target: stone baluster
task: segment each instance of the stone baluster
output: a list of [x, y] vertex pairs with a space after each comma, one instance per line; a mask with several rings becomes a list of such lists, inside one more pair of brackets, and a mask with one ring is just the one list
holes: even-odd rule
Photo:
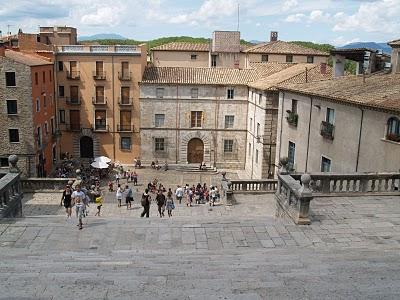
[[299, 203], [299, 217], [298, 215], [299, 220], [299, 224], [310, 224], [311, 222], [309, 218], [309, 212], [310, 202], [313, 198], [312, 192], [310, 188], [311, 176], [308, 174], [303, 174], [301, 177], [301, 181], [302, 185], [299, 191], [300, 196]]
[[374, 192], [376, 187], [375, 179], [371, 179], [371, 191]]

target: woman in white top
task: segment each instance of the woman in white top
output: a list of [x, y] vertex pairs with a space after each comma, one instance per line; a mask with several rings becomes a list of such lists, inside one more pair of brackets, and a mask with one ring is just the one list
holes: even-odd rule
[[119, 183], [118, 186], [116, 193], [116, 197], [118, 201], [118, 207], [121, 207], [121, 203], [123, 195], [123, 192], [121, 187]]

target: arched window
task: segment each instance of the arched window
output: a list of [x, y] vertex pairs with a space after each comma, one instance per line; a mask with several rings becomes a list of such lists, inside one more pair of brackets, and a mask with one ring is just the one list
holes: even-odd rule
[[400, 121], [399, 119], [395, 117], [391, 117], [388, 121], [387, 126], [387, 139], [392, 140], [398, 142], [400, 142]]

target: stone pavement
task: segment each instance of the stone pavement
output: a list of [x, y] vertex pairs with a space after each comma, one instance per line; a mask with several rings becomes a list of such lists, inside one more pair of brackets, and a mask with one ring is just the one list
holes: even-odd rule
[[75, 217], [72, 222], [67, 222], [63, 210], [59, 205], [60, 194], [37, 194], [27, 195], [24, 207], [25, 218], [3, 221], [0, 225], [0, 276], [1, 288], [0, 299], [217, 299], [400, 299], [400, 207], [398, 197], [327, 198], [316, 199], [312, 202], [313, 224], [309, 226], [296, 226], [289, 219], [276, 217], [277, 212], [273, 195], [240, 196], [238, 205], [231, 207], [220, 205], [211, 208], [205, 205], [190, 208], [179, 204], [172, 219], [156, 217], [156, 208], [152, 206], [150, 219], [139, 218], [141, 209], [136, 201], [132, 210], [117, 207], [113, 194], [107, 194], [103, 209], [105, 215], [95, 218], [92, 210], [82, 231], [77, 230]]

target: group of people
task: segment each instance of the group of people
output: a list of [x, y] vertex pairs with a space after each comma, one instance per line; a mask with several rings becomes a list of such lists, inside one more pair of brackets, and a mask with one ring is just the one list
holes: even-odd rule
[[216, 201], [220, 198], [219, 192], [217, 187], [211, 185], [209, 189], [205, 182], [202, 186], [199, 182], [196, 186], [194, 184], [191, 188], [187, 183], [183, 188], [179, 186], [176, 191], [176, 196], [180, 204], [184, 196], [186, 196], [186, 206], [192, 206], [193, 201], [197, 204], [205, 203], [208, 202], [210, 206], [214, 206]]

